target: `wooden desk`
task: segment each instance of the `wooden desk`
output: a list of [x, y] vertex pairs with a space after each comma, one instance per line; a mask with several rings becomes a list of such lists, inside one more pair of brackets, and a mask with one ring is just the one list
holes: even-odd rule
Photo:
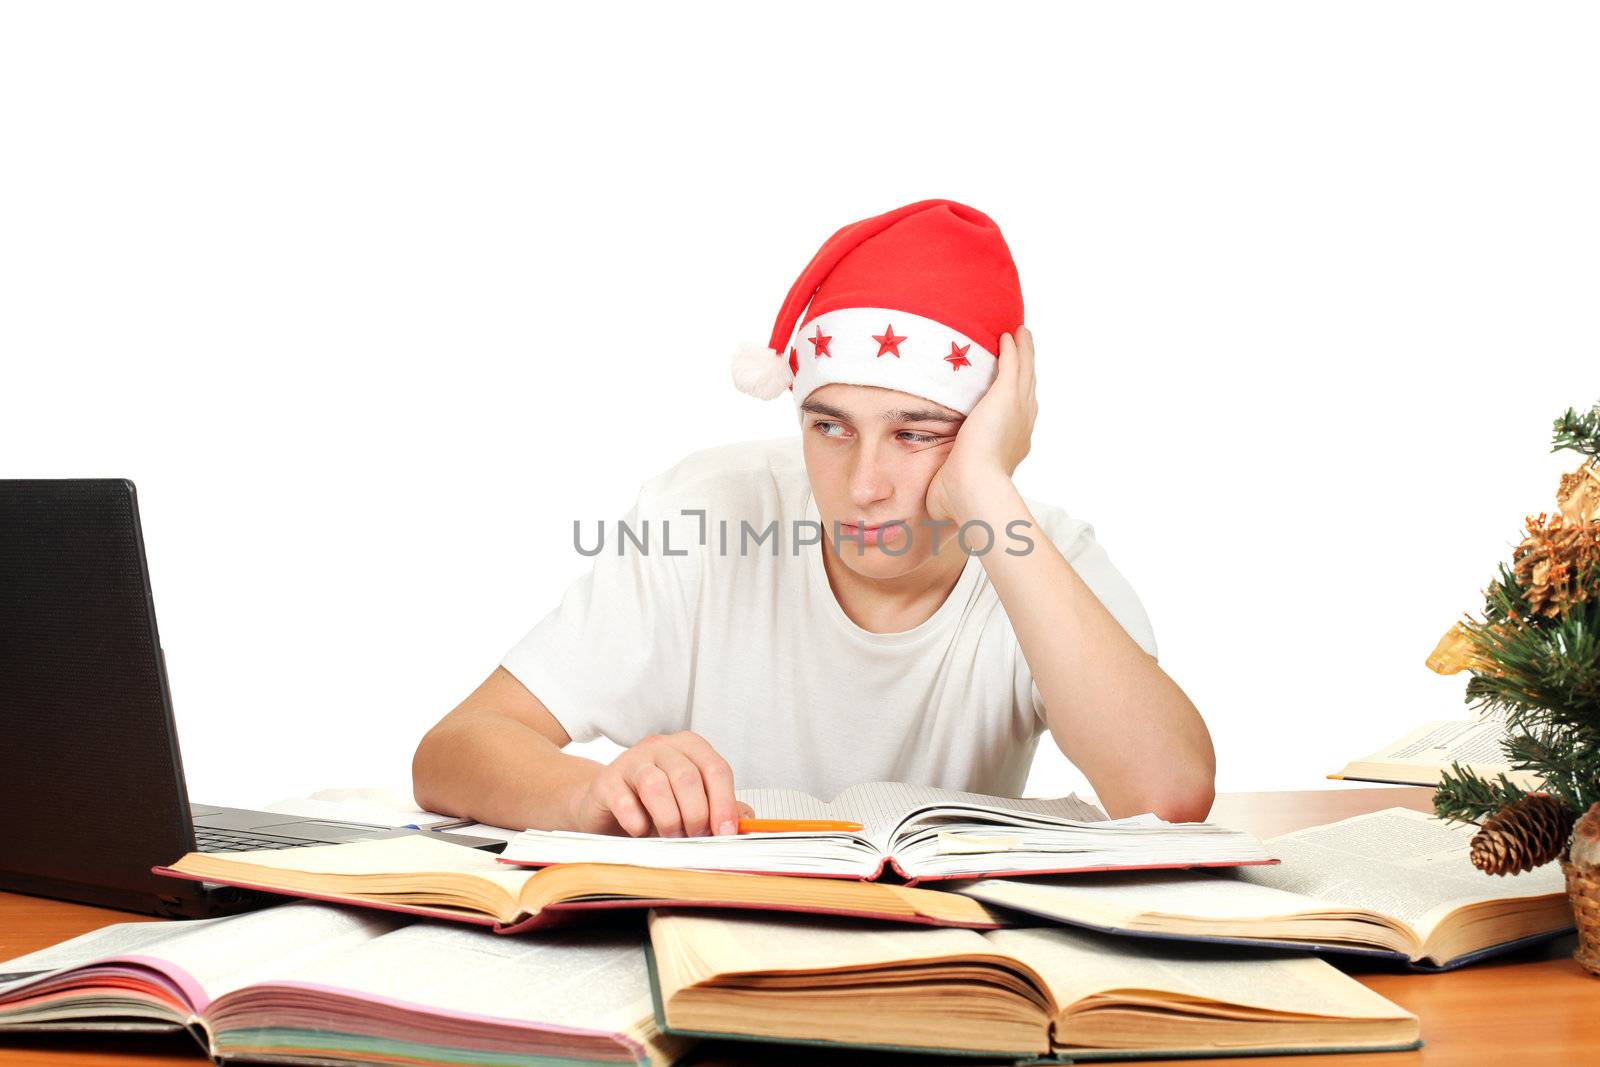
[[[1422, 1064], [1467, 1067], [1517, 1061], [1554, 1064], [1600, 1063], [1600, 978], [1591, 977], [1573, 962], [1571, 937], [1446, 974], [1402, 974], [1377, 963], [1341, 961], [1341, 966], [1369, 987], [1418, 1015], [1425, 1047], [1417, 1052], [1305, 1057], [1253, 1057], [1194, 1061], [1214, 1067], [1266, 1067], [1292, 1063], [1307, 1067], [1406, 1067]], [[1431, 789], [1402, 787], [1220, 795], [1210, 818], [1266, 836], [1393, 805], [1431, 811]], [[207, 1060], [187, 1035], [91, 1038], [48, 1035], [29, 1037], [0, 1035], [0, 1067], [28, 1064], [49, 1067], [96, 1064], [106, 1067], [192, 1067]], [[0, 892], [0, 961], [105, 925], [139, 918], [124, 913]], [[816, 1049], [799, 1049], [708, 1046], [696, 1062], [721, 1064], [816, 1063]], [[918, 1063], [911, 1057], [882, 1057], [882, 1062]]]

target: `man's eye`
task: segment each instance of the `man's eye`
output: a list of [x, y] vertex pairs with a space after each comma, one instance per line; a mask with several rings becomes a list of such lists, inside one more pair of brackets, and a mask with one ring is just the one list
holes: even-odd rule
[[819, 421], [813, 424], [814, 428], [825, 437], [836, 437], [840, 435], [829, 431], [833, 430], [838, 430], [842, 432], [842, 426], [836, 422]]
[[939, 440], [938, 436], [923, 434], [911, 431], [902, 431], [901, 434], [902, 439], [912, 443], [935, 443]]

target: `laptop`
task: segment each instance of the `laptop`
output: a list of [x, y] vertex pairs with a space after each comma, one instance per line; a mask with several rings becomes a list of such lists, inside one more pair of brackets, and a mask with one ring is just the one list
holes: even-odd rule
[[169, 917], [207, 917], [277, 902], [283, 898], [229, 887], [178, 880], [150, 873], [189, 852], [295, 847], [418, 833], [494, 850], [504, 842], [459, 835], [320, 820], [189, 802], [159, 637], [133, 482], [120, 479], [0, 480], [0, 888]]

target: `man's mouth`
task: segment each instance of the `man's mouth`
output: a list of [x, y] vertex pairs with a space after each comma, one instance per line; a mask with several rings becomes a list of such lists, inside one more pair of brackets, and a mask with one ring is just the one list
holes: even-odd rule
[[901, 524], [862, 524], [840, 522], [841, 539], [848, 539], [858, 541], [864, 544], [878, 544], [895, 539], [904, 535], [905, 531]]

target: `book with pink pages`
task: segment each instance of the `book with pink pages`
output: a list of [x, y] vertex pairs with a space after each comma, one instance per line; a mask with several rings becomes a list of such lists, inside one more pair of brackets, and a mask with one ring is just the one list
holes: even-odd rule
[[486, 926], [497, 933], [514, 934], [564, 923], [595, 910], [642, 909], [659, 906], [787, 911], [869, 918], [924, 925], [994, 928], [1002, 924], [982, 902], [954, 894], [899, 885], [583, 862], [532, 870], [509, 867], [482, 850], [418, 835], [295, 848], [216, 853], [191, 852], [154, 873], [178, 878]]
[[762, 819], [822, 820], [861, 823], [861, 832], [760, 833], [692, 838], [629, 838], [562, 831], [527, 830], [512, 839], [497, 863], [534, 867], [578, 863], [624, 863], [635, 867], [847, 879], [868, 883], [895, 876], [909, 885], [946, 879], [1196, 867], [1228, 867], [1277, 863], [1258, 839], [1242, 831], [1208, 823], [1168, 823], [1150, 814], [1112, 820], [1101, 809], [1073, 795], [1051, 799], [1011, 799], [924, 786], [880, 782], [851, 786], [828, 803], [792, 790], [742, 789], [736, 793]]
[[188, 1031], [216, 1063], [415, 1064], [478, 1065], [523, 1063], [668, 1065], [679, 1059], [695, 1040], [661, 1033], [654, 1019], [642, 934], [633, 923], [576, 926], [536, 938], [495, 938], [474, 927], [306, 901], [216, 919], [114, 924], [0, 964], [0, 1032], [127, 1034]]

